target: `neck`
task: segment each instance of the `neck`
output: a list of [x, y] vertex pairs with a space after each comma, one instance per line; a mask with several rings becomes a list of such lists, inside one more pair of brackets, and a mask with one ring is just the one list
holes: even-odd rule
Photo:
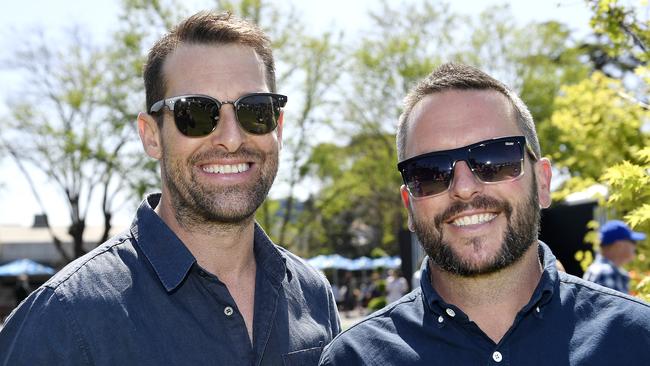
[[255, 270], [254, 248], [253, 244], [254, 236], [254, 221], [252, 217], [244, 221], [236, 223], [206, 222], [200, 222], [195, 221], [190, 225], [180, 223], [170, 202], [166, 201], [164, 194], [155, 211], [185, 245], [195, 258], [200, 266], [226, 283], [230, 279], [241, 278], [242, 274]]
[[621, 267], [625, 262], [624, 258], [615, 246], [617, 244], [611, 244], [611, 245], [603, 247], [601, 247], [601, 255], [610, 261], [617, 267]]
[[473, 277], [463, 277], [440, 270], [437, 266], [430, 263], [432, 286], [447, 303], [454, 304], [464, 312], [496, 343], [503, 337], [514, 321], [516, 315], [529, 301], [541, 278], [542, 270], [538, 254], [538, 245], [532, 245], [516, 263], [495, 273]]

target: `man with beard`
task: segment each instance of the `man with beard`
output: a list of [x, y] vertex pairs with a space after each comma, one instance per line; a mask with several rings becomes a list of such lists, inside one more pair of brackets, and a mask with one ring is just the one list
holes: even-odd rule
[[33, 294], [11, 316], [0, 336], [0, 365], [247, 365], [316, 364], [323, 346], [339, 332], [340, 325], [331, 290], [325, 278], [294, 255], [273, 244], [254, 220], [255, 211], [265, 198], [276, 175], [286, 96], [276, 93], [274, 63], [268, 38], [254, 25], [226, 14], [199, 13], [185, 20], [155, 44], [150, 52], [144, 70], [147, 112], [138, 115], [138, 130], [146, 154], [160, 161], [162, 193], [149, 195], [141, 204], [131, 228], [66, 267]]
[[557, 271], [555, 258], [548, 247], [537, 239], [541, 207], [550, 205], [551, 166], [549, 161], [542, 157], [532, 117], [521, 99], [503, 84], [476, 68], [446, 63], [419, 83], [407, 96], [397, 132], [398, 168], [404, 180], [401, 195], [408, 212], [408, 227], [416, 233], [428, 256], [422, 271], [420, 287], [337, 336], [325, 349], [320, 365], [650, 365], [650, 306], [642, 301]]

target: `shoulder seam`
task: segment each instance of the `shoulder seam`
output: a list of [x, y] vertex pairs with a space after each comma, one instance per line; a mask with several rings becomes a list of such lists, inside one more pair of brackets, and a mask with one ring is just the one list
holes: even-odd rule
[[412, 296], [408, 298], [404, 298], [381, 309], [367, 316], [358, 322], [354, 324], [349, 328], [343, 331], [332, 340], [333, 343], [339, 336], [353, 329], [359, 325], [366, 322], [376, 318], [382, 317], [390, 313], [393, 309], [402, 304], [416, 301], [417, 298], [421, 296], [421, 292], [417, 294], [412, 294]]
[[47, 283], [43, 286], [55, 290], [64, 283], [68, 281], [71, 277], [84, 267], [85, 267], [87, 263], [96, 258], [96, 257], [105, 253], [109, 250], [119, 245], [123, 244], [128, 240], [133, 238], [129, 236], [126, 236], [118, 240], [114, 243], [109, 245], [101, 250], [97, 251], [93, 256], [86, 258], [83, 262], [78, 264], [76, 268], [64, 277], [58, 280], [54, 283]]
[[564, 278], [560, 278], [560, 283], [570, 284], [578, 286], [592, 290], [602, 294], [619, 298], [625, 300], [633, 302], [650, 308], [650, 304], [647, 303], [642, 300], [627, 294], [622, 293], [614, 290], [610, 291], [604, 291], [596, 286], [601, 286], [594, 283], [595, 287], [589, 282], [584, 283], [581, 281], [576, 281], [566, 277]]

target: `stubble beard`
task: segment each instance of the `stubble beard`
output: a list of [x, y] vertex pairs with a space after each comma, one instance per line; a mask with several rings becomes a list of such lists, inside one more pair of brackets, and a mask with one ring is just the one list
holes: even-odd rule
[[[511, 265], [519, 260], [533, 244], [537, 242], [540, 217], [539, 201], [537, 195], [537, 187], [534, 175], [529, 195], [516, 205], [514, 211], [512, 206], [508, 201], [495, 199], [484, 195], [475, 197], [471, 202], [456, 202], [448, 207], [444, 212], [438, 215], [431, 220], [419, 220], [412, 215], [415, 232], [426, 253], [434, 264], [444, 271], [461, 277], [474, 277], [497, 272]], [[444, 237], [442, 227], [443, 223], [452, 216], [469, 208], [488, 209], [497, 209], [505, 214], [507, 221], [504, 237], [499, 250], [491, 259], [479, 264], [472, 263], [460, 257]], [[482, 240], [490, 238], [476, 237], [460, 245], [480, 246]]]
[[[163, 158], [161, 162], [163, 179], [168, 189], [177, 222], [185, 229], [199, 230], [217, 226], [223, 229], [230, 227], [234, 228], [251, 222], [257, 209], [265, 200], [277, 173], [278, 167], [278, 148], [269, 153], [264, 153], [254, 149], [242, 147], [235, 153], [225, 153], [217, 151], [210, 151], [194, 155], [186, 161], [172, 159], [163, 146]], [[200, 181], [193, 168], [197, 161], [213, 160], [234, 157], [249, 161], [256, 161], [259, 175], [250, 179], [246, 184], [227, 186], [208, 186]], [[183, 174], [189, 170], [189, 179]]]

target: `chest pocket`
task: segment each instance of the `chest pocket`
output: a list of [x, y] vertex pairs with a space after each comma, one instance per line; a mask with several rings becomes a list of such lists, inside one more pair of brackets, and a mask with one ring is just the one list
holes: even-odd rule
[[285, 354], [282, 356], [284, 365], [287, 366], [294, 366], [303, 365], [307, 366], [312, 365], [317, 366], [323, 349], [322, 345], [321, 347], [315, 347], [296, 351]]

